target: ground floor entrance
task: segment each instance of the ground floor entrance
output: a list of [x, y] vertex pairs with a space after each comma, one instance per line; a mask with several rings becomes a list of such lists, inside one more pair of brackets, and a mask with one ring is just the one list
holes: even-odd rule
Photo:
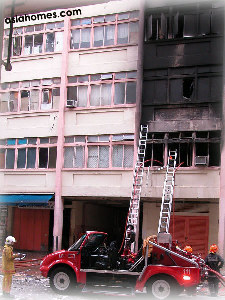
[[209, 216], [178, 216], [174, 215], [176, 216], [171, 216], [170, 231], [172, 234], [174, 240], [178, 240], [181, 248], [183, 248], [187, 245], [190, 245], [193, 249], [193, 254], [201, 254], [203, 258], [207, 255], [208, 249], [208, 243], [209, 221]]
[[14, 247], [19, 250], [38, 251], [47, 251], [48, 249], [49, 233], [49, 229], [50, 209], [34, 209], [22, 208], [14, 207], [13, 235], [17, 241]]

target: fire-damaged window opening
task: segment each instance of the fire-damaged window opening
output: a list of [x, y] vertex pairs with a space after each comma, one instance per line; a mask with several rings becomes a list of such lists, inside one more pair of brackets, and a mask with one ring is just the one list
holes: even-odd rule
[[204, 36], [212, 34], [222, 34], [224, 26], [223, 25], [223, 9], [220, 7], [205, 7], [198, 4], [187, 9], [176, 6], [168, 8], [163, 12], [159, 13], [159, 11], [151, 11], [146, 17], [146, 40], [155, 40], [179, 38], [186, 38]]
[[160, 165], [159, 162], [164, 163], [165, 150], [177, 150], [177, 165], [181, 165], [183, 167], [195, 167], [207, 166], [211, 167], [216, 166], [220, 166], [220, 131], [213, 131], [207, 132], [183, 132], [161, 133], [153, 133], [148, 134], [147, 146], [146, 151], [145, 162], [145, 167], [149, 166], [151, 167]]
[[192, 77], [186, 77], [188, 78], [183, 78], [183, 97], [186, 99], [191, 99], [192, 95], [193, 97], [194, 85], [194, 78]]

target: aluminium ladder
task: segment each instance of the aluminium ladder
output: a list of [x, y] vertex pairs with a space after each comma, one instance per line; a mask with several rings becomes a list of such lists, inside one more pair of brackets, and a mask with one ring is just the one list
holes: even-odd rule
[[166, 176], [164, 182], [162, 199], [160, 215], [158, 230], [158, 234], [161, 233], [169, 233], [170, 218], [172, 206], [173, 199], [174, 185], [175, 174], [176, 166], [177, 152], [176, 150], [174, 151], [169, 151], [168, 160], [166, 170]]
[[[144, 163], [146, 148], [147, 139], [148, 131], [148, 126], [146, 125], [141, 125], [140, 133], [139, 138], [139, 142], [137, 155], [137, 159], [134, 171], [133, 178], [133, 183], [129, 210], [127, 224], [130, 224], [134, 226], [134, 231], [136, 234], [136, 245], [137, 243], [139, 226], [139, 210], [140, 206], [141, 190], [143, 178], [144, 168]], [[126, 239], [128, 236], [128, 228], [126, 228]]]

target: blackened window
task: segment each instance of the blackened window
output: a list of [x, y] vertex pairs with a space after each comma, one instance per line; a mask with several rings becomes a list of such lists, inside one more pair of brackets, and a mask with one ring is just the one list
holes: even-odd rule
[[39, 151], [39, 168], [47, 168], [48, 166], [48, 148], [40, 148]]

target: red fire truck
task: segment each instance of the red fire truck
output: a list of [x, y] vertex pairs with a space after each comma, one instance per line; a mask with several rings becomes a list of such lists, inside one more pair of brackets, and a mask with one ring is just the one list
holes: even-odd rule
[[198, 286], [205, 277], [207, 273], [207, 268], [201, 258], [190, 254], [177, 248], [175, 244], [159, 244], [155, 241], [148, 244], [152, 247], [150, 258], [147, 250], [144, 257], [142, 251], [136, 254], [130, 252], [125, 255], [119, 255], [114, 243], [106, 247], [107, 234], [103, 232], [94, 232], [87, 232], [67, 250], [57, 251], [46, 256], [41, 263], [40, 269], [43, 276], [50, 278], [50, 285], [53, 290], [61, 294], [65, 294], [74, 289], [90, 284], [105, 284], [111, 285], [120, 283], [125, 289], [129, 287], [137, 291], [143, 291], [145, 287], [146, 291], [158, 299], [165, 299], [172, 295], [180, 294], [184, 289], [189, 290], [193, 289]]

